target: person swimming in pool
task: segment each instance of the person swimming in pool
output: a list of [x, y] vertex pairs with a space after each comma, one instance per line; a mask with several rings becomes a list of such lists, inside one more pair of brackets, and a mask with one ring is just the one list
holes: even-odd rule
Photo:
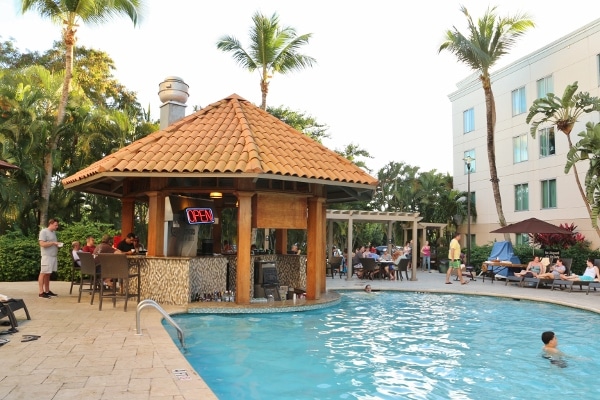
[[561, 368], [567, 367], [567, 363], [563, 358], [564, 354], [558, 349], [558, 341], [557, 337], [553, 331], [546, 331], [542, 333], [541, 338], [544, 344], [542, 357], [549, 360], [551, 364], [555, 365]]

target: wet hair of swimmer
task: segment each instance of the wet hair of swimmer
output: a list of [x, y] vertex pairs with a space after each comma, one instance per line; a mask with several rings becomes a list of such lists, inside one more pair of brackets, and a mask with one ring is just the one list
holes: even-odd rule
[[551, 331], [546, 331], [542, 333], [541, 338], [544, 344], [548, 344], [555, 336], [555, 333]]

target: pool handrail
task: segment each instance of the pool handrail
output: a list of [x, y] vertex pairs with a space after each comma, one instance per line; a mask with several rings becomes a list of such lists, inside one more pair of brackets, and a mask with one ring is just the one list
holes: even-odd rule
[[140, 318], [141, 310], [147, 307], [152, 307], [158, 310], [169, 324], [174, 327], [177, 331], [178, 337], [181, 344], [184, 349], [185, 347], [184, 334], [182, 329], [179, 326], [170, 316], [158, 303], [153, 300], [149, 299], [145, 299], [138, 304], [136, 312], [136, 335], [142, 335], [141, 330], [141, 325]]

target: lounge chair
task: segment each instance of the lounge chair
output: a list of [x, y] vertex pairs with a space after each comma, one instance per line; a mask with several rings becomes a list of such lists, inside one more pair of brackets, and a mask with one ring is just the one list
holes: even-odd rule
[[18, 322], [14, 314], [15, 311], [22, 309], [25, 313], [27, 319], [31, 321], [31, 318], [27, 308], [23, 299], [17, 299], [9, 298], [8, 300], [4, 300], [0, 301], [0, 303], [3, 307], [8, 308], [11, 314], [13, 319], [11, 322], [14, 328], [18, 326]]
[[[506, 277], [505, 287], [509, 282], [516, 283], [521, 287], [523, 287], [523, 283], [525, 282], [525, 276], [513, 275], [509, 276]], [[542, 268], [540, 272], [540, 273], [544, 273], [547, 271], [547, 267], [550, 263], [549, 258], [545, 257], [541, 260]]]
[[[544, 286], [549, 285], [553, 288], [555, 279], [547, 278], [548, 279], [534, 277], [536, 278], [524, 278], [523, 283], [528, 282], [526, 283], [535, 284], [536, 289], [540, 287], [540, 285]], [[562, 258], [563, 264], [565, 267], [565, 274], [568, 275], [570, 274], [572, 259], [570, 258]], [[568, 282], [572, 281], [563, 281], [559, 279], [556, 281]], [[568, 283], [561, 283], [566, 286]], [[547, 270], [551, 270], [548, 267]], [[561, 284], [558, 283], [559, 287]]]
[[18, 325], [15, 317], [12, 311], [6, 306], [2, 303], [0, 303], [0, 319], [7, 318], [10, 326], [11, 327], [9, 331], [6, 332], [9, 333], [13, 330], [16, 331], [16, 326]]

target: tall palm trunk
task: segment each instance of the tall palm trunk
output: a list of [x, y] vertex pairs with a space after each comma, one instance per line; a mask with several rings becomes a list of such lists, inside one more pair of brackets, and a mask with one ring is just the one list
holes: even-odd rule
[[[481, 79], [485, 97], [486, 107], [487, 137], [487, 146], [488, 160], [490, 172], [490, 179], [492, 186], [495, 203], [499, 222], [502, 227], [506, 226], [506, 220], [503, 211], [499, 182], [496, 165], [495, 150], [495, 140], [494, 142], [496, 117], [495, 110], [495, 102], [493, 93], [491, 87], [491, 82], [488, 74], [484, 74], [479, 78]], [[510, 242], [510, 234], [505, 233], [505, 240]]]
[[54, 129], [47, 144], [46, 153], [44, 157], [44, 176], [42, 181], [40, 193], [41, 197], [39, 226], [47, 226], [49, 204], [53, 172], [53, 156], [58, 144], [59, 136], [59, 127], [64, 121], [66, 113], [72, 78], [73, 64], [74, 47], [76, 40], [75, 34], [76, 30], [71, 27], [67, 26], [63, 30], [63, 37], [66, 48], [65, 55], [65, 72], [60, 101], [58, 105]]

